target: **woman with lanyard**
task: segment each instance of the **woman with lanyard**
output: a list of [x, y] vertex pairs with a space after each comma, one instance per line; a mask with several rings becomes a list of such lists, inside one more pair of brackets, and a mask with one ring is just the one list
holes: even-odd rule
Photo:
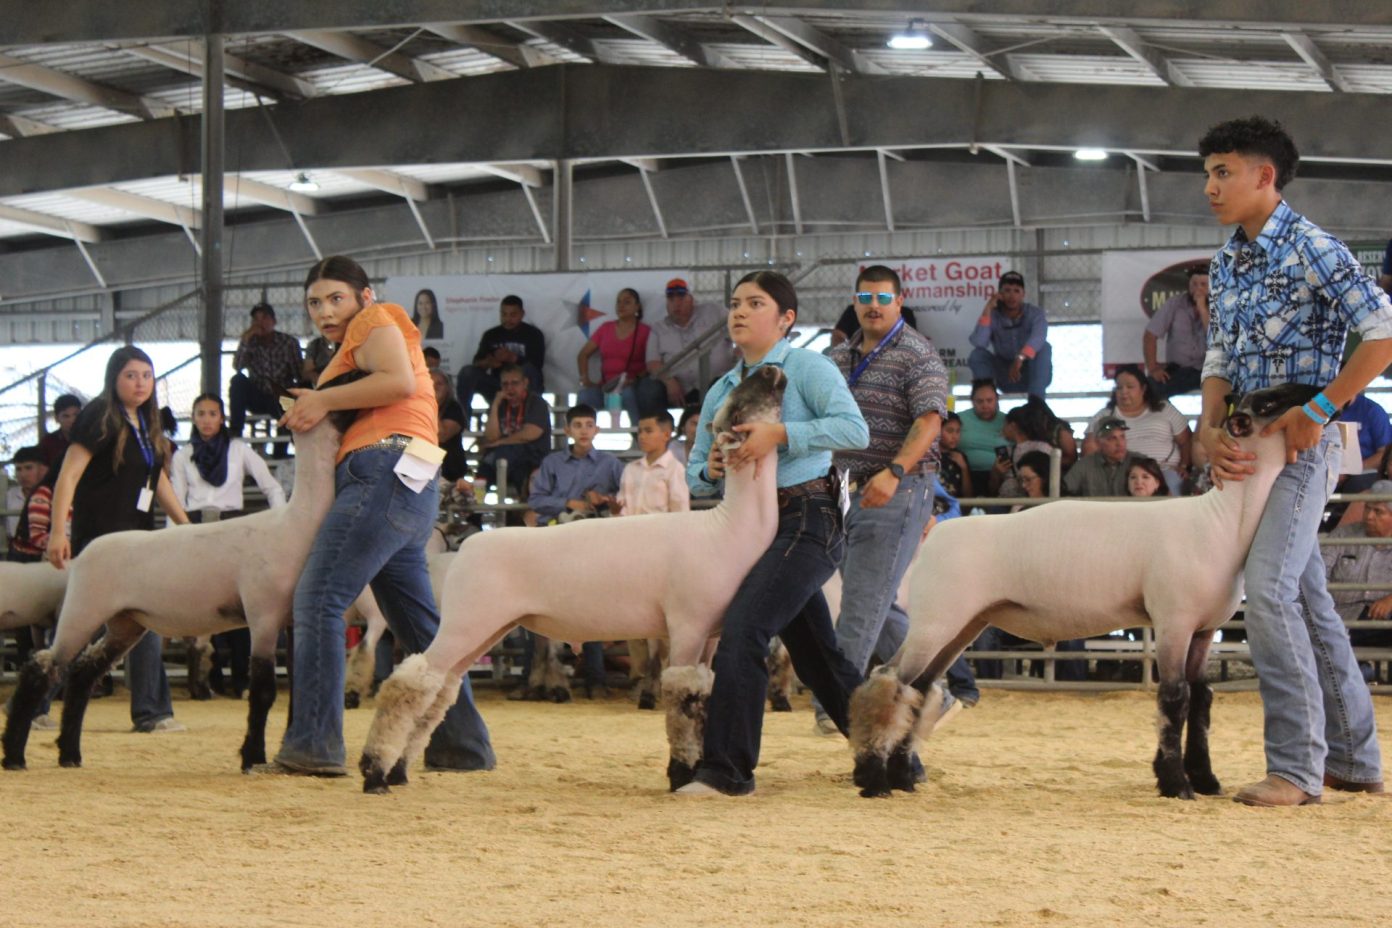
[[[847, 731], [849, 697], [862, 678], [837, 649], [831, 619], [821, 588], [840, 562], [843, 544], [839, 505], [829, 477], [833, 449], [865, 448], [870, 433], [843, 377], [832, 362], [816, 352], [791, 347], [785, 339], [797, 317], [797, 297], [791, 282], [774, 271], [760, 271], [744, 276], [733, 289], [727, 326], [741, 357], [740, 364], [714, 383], [705, 399], [686, 475], [694, 498], [718, 493], [726, 469], [751, 466], [776, 447], [779, 524], [773, 543], [748, 574], [726, 612], [720, 644], [713, 659], [714, 683], [708, 704], [703, 753], [693, 781], [677, 791], [679, 795], [746, 795], [754, 791], [768, 673], [765, 661], [770, 638], [777, 634], [786, 645], [799, 678], [812, 689], [842, 732]], [[750, 369], [766, 364], [780, 366], [787, 378], [781, 423], [750, 423], [734, 427], [745, 434], [745, 442], [726, 460], [713, 444], [710, 423], [726, 397]]]
[[[420, 333], [400, 305], [376, 303], [366, 272], [350, 258], [335, 256], [320, 260], [305, 277], [305, 303], [313, 323], [326, 338], [340, 346], [318, 380], [321, 385], [354, 371], [367, 375], [354, 381], [314, 390], [292, 389], [295, 400], [280, 423], [299, 433], [314, 426], [333, 410], [356, 410], [356, 418], [342, 439], [338, 455], [335, 501], [317, 534], [294, 596], [293, 715], [275, 762], [278, 772], [323, 776], [346, 776], [343, 734], [345, 651], [344, 611], [369, 582], [395, 640], [410, 652], [424, 651], [436, 634], [440, 620], [429, 582], [424, 549], [438, 515], [439, 448], [436, 395], [422, 354]], [[465, 675], [457, 702], [449, 709], [424, 752], [427, 770], [488, 770], [496, 763], [487, 730], [473, 703], [470, 685]]]
[[[243, 483], [250, 476], [265, 495], [270, 509], [285, 505], [285, 493], [262, 458], [240, 439], [231, 437], [226, 424], [225, 409], [221, 397], [206, 392], [195, 399], [192, 408], [193, 429], [190, 442], [175, 452], [170, 470], [172, 487], [177, 498], [195, 523], [233, 518], [244, 514]], [[215, 692], [240, 699], [247, 685], [251, 644], [250, 628], [242, 627], [212, 636], [213, 663], [208, 682]], [[223, 682], [222, 666], [230, 668], [230, 691]]]
[[[47, 559], [61, 569], [96, 538], [112, 532], [154, 529], [153, 502], [157, 500], [170, 521], [183, 524], [189, 520], [174, 493], [163, 465], [169, 454], [169, 443], [162, 431], [152, 361], [142, 350], [131, 346], [115, 350], [107, 363], [104, 393], [84, 407], [71, 432], [71, 441], [55, 486]], [[127, 654], [127, 684], [131, 691], [131, 716], [135, 732], [169, 732], [186, 730], [175, 720], [163, 661], [161, 637], [148, 631]], [[72, 520], [72, 538], [66, 533], [69, 514]]]

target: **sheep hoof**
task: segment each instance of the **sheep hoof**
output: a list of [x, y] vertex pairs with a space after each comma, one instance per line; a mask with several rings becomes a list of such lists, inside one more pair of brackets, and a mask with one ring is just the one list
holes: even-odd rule
[[859, 795], [864, 798], [877, 798], [891, 796], [892, 790], [889, 781], [885, 759], [876, 755], [865, 755], [856, 759], [853, 777], [853, 784], [861, 788]]
[[386, 795], [390, 793], [390, 789], [385, 782], [377, 782], [365, 780], [363, 786], [363, 793], [371, 795]]
[[770, 705], [771, 711], [778, 712], [792, 712], [793, 708], [787, 696], [781, 693], [776, 693], [770, 699]]
[[59, 762], [60, 767], [67, 768], [82, 768], [82, 761], [80, 757], [60, 757]]
[[344, 709], [351, 710], [359, 708], [361, 701], [361, 697], [359, 693], [353, 691], [345, 694], [344, 701]]
[[555, 687], [548, 691], [547, 696], [551, 702], [559, 704], [571, 701], [572, 695], [569, 689], [565, 687]]
[[195, 701], [207, 701], [213, 698], [212, 690], [206, 685], [201, 685], [197, 686], [189, 685], [189, 699]]
[[387, 780], [387, 775], [378, 762], [365, 753], [360, 758], [358, 766], [364, 779], [363, 792], [367, 794], [382, 795], [390, 792]]
[[911, 751], [905, 748], [900, 748], [891, 755], [886, 766], [886, 779], [890, 789], [908, 792], [915, 792], [915, 783], [920, 782], [921, 764], [915, 764], [916, 759]]
[[655, 695], [650, 692], [645, 692], [640, 695], [638, 702], [638, 709], [643, 710], [655, 710], [657, 702]]
[[408, 783], [407, 769], [405, 759], [403, 758], [398, 760], [386, 777], [385, 781], [388, 786], [402, 786]]
[[671, 757], [667, 770], [667, 776], [669, 780], [669, 789], [673, 792], [693, 781], [695, 768]]
[[1193, 791], [1198, 794], [1212, 796], [1222, 795], [1221, 784], [1212, 773], [1198, 775], [1190, 774], [1190, 780]]
[[0, 764], [0, 767], [7, 771], [21, 771], [28, 770], [24, 759], [13, 760], [9, 758], [5, 758]]

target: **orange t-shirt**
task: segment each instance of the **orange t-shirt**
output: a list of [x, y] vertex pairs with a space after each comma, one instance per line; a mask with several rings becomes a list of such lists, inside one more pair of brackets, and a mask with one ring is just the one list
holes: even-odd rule
[[387, 405], [362, 409], [344, 436], [337, 457], [340, 463], [348, 453], [379, 441], [393, 434], [401, 434], [420, 438], [434, 445], [438, 440], [438, 409], [432, 381], [425, 364], [419, 331], [401, 305], [376, 303], [361, 309], [348, 324], [343, 342], [319, 378], [321, 384], [350, 371], [358, 369], [353, 352], [361, 346], [373, 328], [394, 325], [404, 334], [417, 389], [410, 397]]

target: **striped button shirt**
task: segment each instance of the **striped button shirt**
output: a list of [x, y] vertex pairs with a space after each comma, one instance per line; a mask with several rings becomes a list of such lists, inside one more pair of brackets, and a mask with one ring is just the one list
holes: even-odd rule
[[[851, 391], [869, 427], [870, 443], [864, 450], [840, 451], [835, 456], [836, 467], [849, 471], [853, 480], [864, 479], [885, 468], [898, 454], [914, 420], [930, 412], [946, 418], [947, 374], [931, 340], [906, 325], [874, 358], [851, 387]], [[847, 379], [865, 356], [861, 350], [864, 334], [863, 329], [845, 343], [831, 350], [828, 355]], [[919, 463], [935, 471], [940, 458], [936, 440]]]
[[1249, 240], [1241, 226], [1212, 260], [1209, 341], [1202, 376], [1226, 379], [1240, 393], [1284, 383], [1324, 386], [1338, 374], [1348, 329], [1353, 327], [1365, 341], [1392, 338], [1392, 301], [1364, 272], [1345, 245], [1281, 201], [1255, 240]]

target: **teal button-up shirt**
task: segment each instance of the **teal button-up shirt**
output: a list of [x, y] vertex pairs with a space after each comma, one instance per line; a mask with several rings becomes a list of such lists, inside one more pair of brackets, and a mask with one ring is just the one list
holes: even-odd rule
[[[761, 362], [748, 370], [767, 364], [781, 367], [788, 381], [782, 407], [782, 421], [788, 434], [788, 445], [779, 447], [777, 454], [777, 487], [790, 487], [829, 473], [833, 450], [865, 449], [869, 442], [869, 429], [843, 377], [833, 362], [819, 353], [793, 347], [785, 339], [774, 346]], [[720, 482], [710, 483], [702, 477], [714, 439], [709, 425], [731, 391], [739, 384], [745, 369], [742, 361], [711, 386], [702, 406], [696, 440], [687, 464], [687, 481], [693, 496], [713, 496], [720, 488]]]

